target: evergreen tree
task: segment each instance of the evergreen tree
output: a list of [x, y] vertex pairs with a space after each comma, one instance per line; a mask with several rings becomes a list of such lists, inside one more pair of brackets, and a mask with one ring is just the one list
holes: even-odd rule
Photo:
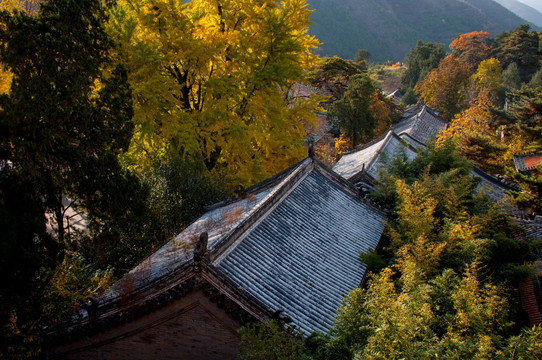
[[538, 69], [540, 64], [541, 54], [539, 46], [540, 39], [538, 33], [530, 30], [529, 25], [521, 25], [512, 32], [499, 34], [495, 39], [493, 52], [495, 57], [500, 60], [503, 68], [507, 68], [510, 64], [515, 63], [517, 64], [522, 82], [527, 82]]
[[533, 76], [529, 82], [528, 85], [529, 87], [534, 89], [540, 87], [542, 87], [542, 68], [540, 68]]
[[[114, 66], [109, 59], [112, 43], [104, 31], [105, 7], [103, 0], [51, 0], [44, 3], [36, 15], [23, 12], [0, 11], [0, 61], [13, 75], [10, 91], [0, 96], [0, 207], [3, 229], [0, 235], [2, 247], [0, 266], [3, 274], [12, 274], [2, 286], [0, 323], [5, 325], [14, 310], [20, 323], [35, 324], [41, 317], [40, 293], [47, 282], [48, 269], [53, 268], [62, 258], [62, 248], [73, 246], [65, 218], [68, 207], [79, 207], [87, 213], [90, 227], [100, 228], [122, 219], [128, 222], [131, 215], [144, 210], [140, 202], [145, 193], [133, 194], [140, 190], [138, 180], [120, 166], [116, 156], [128, 148], [132, 133], [132, 98], [124, 66]], [[53, 218], [47, 223], [46, 214]], [[51, 229], [46, 233], [46, 224]]]
[[342, 99], [334, 102], [329, 112], [329, 116], [337, 119], [341, 132], [352, 139], [352, 146], [355, 148], [360, 142], [368, 140], [373, 136], [376, 123], [376, 120], [370, 109], [371, 101], [375, 92], [374, 84], [367, 74], [361, 74], [352, 77]]
[[437, 68], [440, 62], [446, 55], [443, 45], [441, 44], [429, 42], [425, 43], [419, 39], [415, 48], [411, 49], [406, 58], [406, 63], [407, 69], [401, 78], [405, 95], [408, 89], [413, 89], [420, 81], [424, 79], [431, 70]]
[[516, 63], [512, 63], [502, 72], [502, 84], [504, 88], [508, 91], [512, 90], [516, 90], [520, 88], [522, 83], [518, 67]]

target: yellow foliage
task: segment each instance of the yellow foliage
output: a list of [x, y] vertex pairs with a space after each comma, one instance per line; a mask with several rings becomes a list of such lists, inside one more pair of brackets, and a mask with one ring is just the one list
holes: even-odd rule
[[[32, 13], [37, 12], [41, 0], [4, 0], [0, 2], [0, 10], [6, 10], [11, 11], [15, 10], [26, 11]], [[3, 65], [0, 65], [0, 94], [5, 94], [9, 92], [11, 85], [13, 75], [10, 70]]]
[[485, 93], [481, 93], [478, 98], [470, 107], [459, 114], [455, 115], [454, 119], [449, 123], [448, 127], [440, 132], [437, 136], [437, 145], [440, 146], [450, 139], [457, 139], [471, 133], [482, 134], [487, 134], [491, 132], [489, 122], [491, 119], [491, 115], [488, 108], [490, 101]]
[[184, 156], [197, 156], [209, 162], [214, 169], [226, 169], [229, 176], [245, 184], [253, 183], [282, 169], [307, 155], [303, 145], [305, 133], [304, 125], [313, 123], [318, 102], [315, 98], [304, 99], [288, 97], [288, 91], [295, 82], [303, 81], [307, 70], [318, 62], [318, 57], [311, 52], [320, 43], [307, 33], [310, 13], [305, 0], [260, 0], [222, 1], [218, 7], [216, 1], [196, 0], [184, 3], [175, 0], [121, 0], [111, 12], [109, 32], [121, 46], [117, 57], [129, 67], [129, 78], [133, 87], [136, 131], [126, 162], [133, 166], [144, 166], [156, 159], [179, 153]]
[[338, 137], [340, 138], [335, 138], [335, 148], [337, 151], [337, 156], [340, 158], [344, 152], [349, 150], [352, 149], [352, 138], [350, 137], [346, 137], [342, 134]]
[[[431, 237], [435, 224], [434, 211], [437, 205], [437, 201], [429, 194], [428, 190], [424, 185], [417, 182], [410, 186], [403, 181], [398, 179], [396, 182], [396, 188], [400, 202], [397, 213], [400, 219], [398, 227], [400, 232], [404, 237], [403, 242], [408, 243], [414, 242], [421, 236]], [[394, 244], [397, 249], [403, 244]]]
[[0, 10], [6, 10], [10, 11], [17, 10], [25, 11], [31, 13], [36, 13], [39, 8], [39, 4], [44, 0], [3, 0], [0, 4]]

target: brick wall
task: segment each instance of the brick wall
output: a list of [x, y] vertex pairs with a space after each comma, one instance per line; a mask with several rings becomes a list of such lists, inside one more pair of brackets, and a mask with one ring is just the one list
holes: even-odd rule
[[532, 278], [527, 278], [520, 286], [520, 295], [521, 305], [523, 309], [528, 315], [530, 325], [536, 325], [541, 324], [541, 309], [542, 303], [540, 303], [542, 297], [540, 291], [540, 277], [536, 276], [538, 277]]
[[240, 325], [200, 292], [195, 292], [161, 309], [156, 311], [133, 322], [79, 341], [57, 350], [57, 358], [64, 359], [209, 359], [218, 359], [223, 360], [234, 359], [239, 338], [237, 331]]

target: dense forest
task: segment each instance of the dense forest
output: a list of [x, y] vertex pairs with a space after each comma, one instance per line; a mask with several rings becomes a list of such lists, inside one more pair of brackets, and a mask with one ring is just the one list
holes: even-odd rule
[[[4, 277], [0, 290], [0, 358], [44, 358], [42, 335], [48, 328], [73, 313], [90, 296], [95, 296], [197, 218], [210, 205], [231, 196], [236, 188], [250, 186], [275, 174], [307, 156], [307, 146], [314, 141], [307, 130], [317, 125], [317, 114], [326, 114], [335, 145], [316, 149], [316, 156], [331, 165], [343, 151], [367, 142], [388, 130], [410, 104], [422, 99], [450, 124], [433, 145], [410, 163], [402, 158], [391, 159], [371, 200], [389, 209], [384, 249], [359, 256], [373, 273], [365, 289], [354, 289], [345, 299], [330, 334], [299, 334], [281, 323], [271, 322], [245, 327], [239, 353], [243, 359], [460, 358], [542, 358], [541, 328], [527, 329], [515, 297], [519, 281], [533, 274], [530, 264], [541, 253], [537, 242], [516, 241], [520, 230], [503, 210], [475, 191], [477, 181], [468, 176], [473, 163], [491, 174], [503, 174], [520, 189], [509, 196], [519, 207], [541, 215], [542, 176], [516, 173], [510, 160], [515, 153], [542, 150], [542, 68], [541, 35], [525, 24], [491, 38], [485, 30], [458, 34], [446, 49], [441, 44], [419, 40], [407, 55], [406, 66], [368, 66], [369, 51], [359, 51], [354, 60], [316, 56], [319, 41], [308, 33], [311, 9], [305, 0], [190, 1], [142, 0], [99, 1], [95, 0], [2, 1], [0, 5], [0, 221], [0, 270]], [[402, 79], [403, 104], [397, 104], [380, 91], [387, 73]], [[312, 96], [296, 95], [295, 88], [301, 82], [311, 89]]]

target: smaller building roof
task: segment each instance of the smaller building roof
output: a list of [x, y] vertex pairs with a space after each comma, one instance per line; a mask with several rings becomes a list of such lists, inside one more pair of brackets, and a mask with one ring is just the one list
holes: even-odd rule
[[497, 202], [504, 203], [506, 199], [507, 192], [511, 190], [518, 190], [510, 185], [488, 174], [482, 170], [475, 166], [474, 166], [471, 172], [471, 176], [479, 178], [480, 182], [477, 187], [477, 192], [482, 193], [488, 196], [493, 202]]
[[378, 171], [382, 164], [383, 157], [390, 159], [397, 155], [403, 150], [410, 161], [417, 155], [415, 148], [405, 141], [391, 130], [387, 133], [371, 142], [355, 150], [345, 153], [333, 168], [336, 173], [350, 181], [362, 172], [369, 174], [372, 178], [376, 179], [378, 175]]
[[398, 104], [400, 103], [403, 95], [400, 90], [401, 89], [397, 89], [387, 95], [386, 96], [391, 99]]
[[406, 110], [402, 118], [397, 123], [392, 126], [393, 131], [400, 136], [403, 134], [407, 134], [417, 141], [427, 146], [435, 137], [438, 132], [446, 128], [447, 124], [436, 112], [420, 102]]
[[514, 155], [513, 160], [515, 165], [516, 171], [527, 174], [534, 172], [538, 166], [542, 165], [542, 153], [535, 153], [533, 154], [518, 154]]

